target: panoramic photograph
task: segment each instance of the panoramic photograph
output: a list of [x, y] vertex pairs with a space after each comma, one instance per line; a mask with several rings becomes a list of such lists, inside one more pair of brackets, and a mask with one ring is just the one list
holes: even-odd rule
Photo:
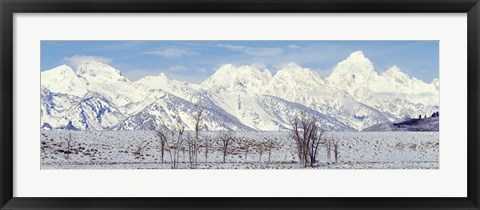
[[318, 170], [365, 169], [439, 169], [439, 116], [440, 110], [439, 41], [305, 41], [293, 40], [277, 41], [263, 40], [241, 41], [150, 41], [127, 41], [41, 40], [40, 165], [42, 170], [87, 169], [295, 169]]

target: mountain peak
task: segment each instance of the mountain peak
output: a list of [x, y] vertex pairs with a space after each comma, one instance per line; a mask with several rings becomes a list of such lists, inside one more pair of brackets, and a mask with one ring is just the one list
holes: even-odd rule
[[347, 59], [359, 60], [362, 59], [367, 59], [362, 51], [354, 51], [356, 52], [352, 52]]
[[76, 74], [82, 77], [86, 78], [99, 79], [103, 81], [126, 81], [126, 80], [122, 75], [119, 70], [118, 70], [107, 64], [102, 63], [98, 61], [87, 60], [79, 64], [77, 67]]
[[303, 72], [301, 71], [306, 72], [311, 71], [310, 69], [301, 67], [301, 66], [293, 62], [291, 62], [282, 66], [282, 68], [276, 73], [284, 74], [288, 72], [289, 73], [297, 74], [298, 73]]
[[302, 69], [302, 67], [296, 63], [292, 62], [290, 62], [288, 63], [284, 65], [283, 64], [283, 69], [291, 69], [293, 70], [298, 69]]
[[239, 66], [235, 66], [232, 64], [226, 64], [221, 67], [211, 76], [201, 84], [204, 88], [209, 89], [213, 89], [218, 90], [222, 89], [243, 90], [252, 88], [256, 91], [269, 82], [272, 77], [271, 73], [266, 69], [263, 71], [258, 70], [256, 67], [248, 65]]
[[352, 53], [344, 60], [337, 64], [332, 73], [328, 79], [334, 83], [345, 84], [345, 82], [356, 83], [366, 83], [371, 80], [378, 76], [378, 74], [375, 70], [372, 62], [367, 58], [365, 56], [362, 51], [357, 51]]
[[57, 67], [56, 67], [52, 69], [48, 70], [42, 72], [42, 77], [48, 77], [50, 75], [74, 75], [76, 76], [73, 70], [70, 66], [66, 65], [62, 65]]
[[383, 73], [381, 74], [388, 77], [393, 78], [398, 82], [402, 81], [404, 82], [410, 80], [410, 76], [403, 72], [402, 72], [398, 66], [394, 65], [388, 69]]
[[168, 79], [168, 78], [164, 72], [161, 72], [158, 76], [162, 78]]
[[236, 66], [232, 64], [226, 64], [222, 66], [214, 73], [218, 73], [235, 74], [241, 74], [254, 73], [261, 72], [255, 67], [250, 65], [246, 65]]
[[41, 85], [47, 88], [51, 91], [57, 93], [64, 93], [73, 95], [78, 96], [83, 96], [86, 92], [85, 87], [86, 81], [81, 78], [79, 78], [72, 68], [66, 65], [62, 65], [52, 69], [41, 72]]
[[393, 66], [386, 70], [386, 72], [392, 73], [396, 73], [401, 72], [400, 68], [398, 66], [394, 65]]
[[299, 65], [295, 63], [291, 62], [292, 63], [288, 63], [281, 68], [275, 75], [274, 77], [279, 78], [279, 77], [295, 79], [293, 78], [301, 78], [303, 81], [303, 78], [307, 78], [309, 79], [316, 78], [320, 79], [320, 76], [308, 68], [304, 68]]

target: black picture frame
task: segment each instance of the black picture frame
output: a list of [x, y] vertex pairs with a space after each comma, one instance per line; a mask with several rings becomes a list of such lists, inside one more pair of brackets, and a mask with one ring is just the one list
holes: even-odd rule
[[[0, 150], [1, 159], [0, 172], [0, 203], [1, 209], [479, 209], [479, 131], [478, 125], [479, 115], [479, 90], [480, 86], [479, 67], [479, 20], [480, 6], [478, 0], [338, 0], [232, 0], [228, 1], [216, 0], [89, 0], [82, 1], [75, 0], [0, 0], [1, 15], [0, 38], [1, 54], [0, 58], [1, 70], [0, 76], [1, 84], [1, 109], [0, 113], [1, 123], [0, 135], [1, 139]], [[240, 13], [255, 12], [277, 13], [281, 12], [310, 13], [461, 13], [468, 14], [468, 144], [468, 156], [467, 197], [463, 198], [319, 198], [40, 198], [13, 197], [13, 183], [15, 178], [13, 174], [13, 110], [15, 109], [13, 83], [13, 14], [18, 13], [130, 13], [128, 12], [143, 13], [200, 13], [205, 12]], [[449, 183], [457, 180], [444, 180]]]

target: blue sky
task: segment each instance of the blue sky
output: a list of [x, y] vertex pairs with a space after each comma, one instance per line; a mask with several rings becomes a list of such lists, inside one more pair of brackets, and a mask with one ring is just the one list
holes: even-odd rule
[[254, 65], [260, 68], [267, 68], [274, 73], [285, 63], [293, 62], [316, 71], [323, 77], [328, 76], [336, 64], [348, 57], [350, 53], [361, 50], [372, 61], [378, 72], [382, 72], [395, 64], [405, 73], [429, 83], [435, 78], [439, 78], [439, 41], [434, 41], [41, 41], [41, 71], [47, 70], [63, 64], [74, 66], [84, 59], [94, 59], [107, 63], [121, 71], [124, 76], [133, 81], [147, 75], [157, 75], [163, 72], [168, 76], [180, 80], [199, 83], [210, 76], [219, 67], [224, 64], [247, 65]]

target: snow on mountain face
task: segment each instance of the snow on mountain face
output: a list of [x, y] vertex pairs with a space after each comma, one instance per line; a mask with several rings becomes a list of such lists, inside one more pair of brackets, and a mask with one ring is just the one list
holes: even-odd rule
[[319, 122], [323, 129], [331, 131], [353, 131], [355, 130], [336, 119], [332, 117], [322, 114], [316, 111], [297, 103], [290, 102], [280, 98], [272, 96], [268, 96], [258, 96], [257, 99], [267, 113], [270, 114], [275, 121], [279, 126], [278, 130], [291, 129], [290, 123], [292, 119], [292, 116], [295, 116], [301, 113], [305, 114], [307, 116], [312, 116], [316, 118]]
[[85, 61], [80, 64], [77, 68], [76, 72], [79, 77], [82, 77], [89, 81], [95, 81], [100, 82], [100, 81], [109, 83], [113, 83], [116, 81], [121, 81], [126, 82], [126, 79], [121, 75], [120, 71], [106, 64], [100, 63], [102, 62], [92, 61]]
[[376, 110], [364, 104], [360, 103], [354, 99], [345, 91], [329, 84], [322, 80], [318, 74], [309, 69], [301, 67], [295, 64], [290, 64], [278, 71], [271, 81], [268, 88], [264, 92], [265, 94], [275, 96], [293, 102], [298, 103], [311, 109], [321, 114], [334, 117], [347, 127], [359, 130], [377, 123], [383, 122], [387, 119], [380, 113]]
[[377, 74], [371, 61], [364, 57], [363, 52], [354, 52], [345, 60], [339, 63], [327, 79], [330, 85], [337, 89], [346, 91], [358, 101], [386, 113], [390, 113], [396, 120], [421, 114], [430, 113], [438, 111], [439, 101], [439, 97], [438, 80], [434, 80], [432, 84], [428, 84], [415, 78], [409, 76], [403, 72], [396, 66], [390, 68], [381, 74]]
[[318, 92], [325, 84], [318, 74], [307, 68], [303, 68], [293, 63], [289, 63], [279, 70], [271, 80], [267, 87], [264, 91], [265, 94], [269, 94], [273, 95], [293, 101], [297, 96], [306, 95], [319, 94]]
[[193, 117], [199, 106], [205, 109], [204, 128], [208, 130], [258, 130], [271, 131], [288, 129], [289, 119], [299, 112], [314, 116], [318, 119], [322, 127], [328, 130], [361, 130], [376, 124], [400, 120], [405, 117], [411, 117], [438, 111], [439, 83], [437, 79], [428, 84], [407, 75], [395, 66], [380, 74], [376, 72], [372, 62], [361, 52], [354, 52], [348, 58], [337, 65], [329, 77], [322, 79], [316, 72], [293, 63], [286, 64], [274, 76], [266, 69], [262, 71], [250, 66], [235, 66], [230, 64], [222, 66], [209, 78], [199, 85], [174, 80], [169, 78], [163, 73], [157, 76], [147, 76], [134, 83], [123, 77], [119, 71], [108, 65], [93, 61], [81, 63], [75, 72], [69, 67], [64, 65], [42, 73], [42, 103], [41, 108], [43, 129], [83, 129], [102, 130], [107, 129], [130, 130], [145, 130], [154, 129], [162, 123], [172, 125], [178, 120], [184, 122], [188, 129], [192, 129]]
[[164, 73], [159, 74], [161, 75], [155, 76], [147, 76], [140, 79], [134, 82], [134, 84], [140, 87], [150, 90], [161, 90], [175, 95], [188, 101], [194, 101], [198, 100], [198, 96], [196, 94], [199, 88], [199, 85], [182, 82], [168, 78]]
[[86, 79], [80, 78], [69, 66], [63, 65], [50, 70], [41, 73], [41, 86], [44, 87], [53, 92], [67, 94], [76, 96], [81, 97], [88, 92], [87, 87], [86, 89], [87, 83]]
[[373, 84], [371, 88], [372, 92], [381, 93], [391, 93], [399, 95], [397, 98], [402, 98], [402, 94], [408, 102], [419, 103], [430, 105], [438, 105], [438, 99], [439, 95], [438, 88], [438, 83], [436, 86], [432, 81], [432, 84], [428, 84], [421, 81], [415, 78], [412, 78], [406, 74], [400, 71], [400, 70], [397, 66], [393, 66], [382, 74], [381, 80], [380, 80]]
[[70, 108], [68, 111], [69, 120], [74, 127], [81, 130], [101, 130], [110, 128], [116, 125], [126, 117], [123, 114], [114, 104], [104, 97], [97, 93], [89, 92], [81, 99], [79, 103]]
[[67, 125], [69, 121], [66, 114], [69, 109], [73, 106], [80, 101], [80, 98], [75, 96], [61, 93], [53, 93], [44, 87], [41, 87], [41, 126], [49, 129], [63, 127]]
[[174, 127], [177, 122], [185, 122], [187, 130], [193, 130], [195, 122], [194, 118], [198, 110], [203, 109], [202, 118], [202, 130], [253, 130], [242, 124], [234, 117], [229, 115], [217, 107], [213, 106], [202, 106], [202, 104], [194, 104], [168, 93], [164, 93], [164, 96], [159, 98], [159, 99], [138, 113], [128, 118], [116, 126], [113, 130], [153, 130], [163, 125], [170, 127]]
[[338, 63], [331, 74], [328, 78], [329, 82], [336, 85], [346, 85], [350, 87], [356, 87], [366, 85], [372, 81], [377, 80], [379, 74], [376, 72], [372, 63], [369, 59], [364, 56], [363, 52], [359, 51], [353, 53], [345, 60]]
[[214, 90], [218, 92], [227, 91], [242, 91], [246, 92], [257, 93], [261, 92], [263, 88], [267, 85], [272, 77], [271, 73], [266, 69], [263, 72], [252, 66], [243, 66], [237, 67], [231, 64], [227, 64], [218, 69], [215, 73], [201, 84], [201, 88], [205, 90]]
[[80, 77], [88, 81], [86, 89], [91, 92], [96, 92], [101, 94], [105, 97], [119, 106], [123, 106], [129, 103], [133, 102], [137, 102], [143, 100], [146, 96], [145, 90], [142, 88], [137, 86], [132, 82], [127, 79], [121, 75], [120, 71], [108, 65], [95, 61], [88, 61], [80, 64], [77, 68], [76, 74]]

